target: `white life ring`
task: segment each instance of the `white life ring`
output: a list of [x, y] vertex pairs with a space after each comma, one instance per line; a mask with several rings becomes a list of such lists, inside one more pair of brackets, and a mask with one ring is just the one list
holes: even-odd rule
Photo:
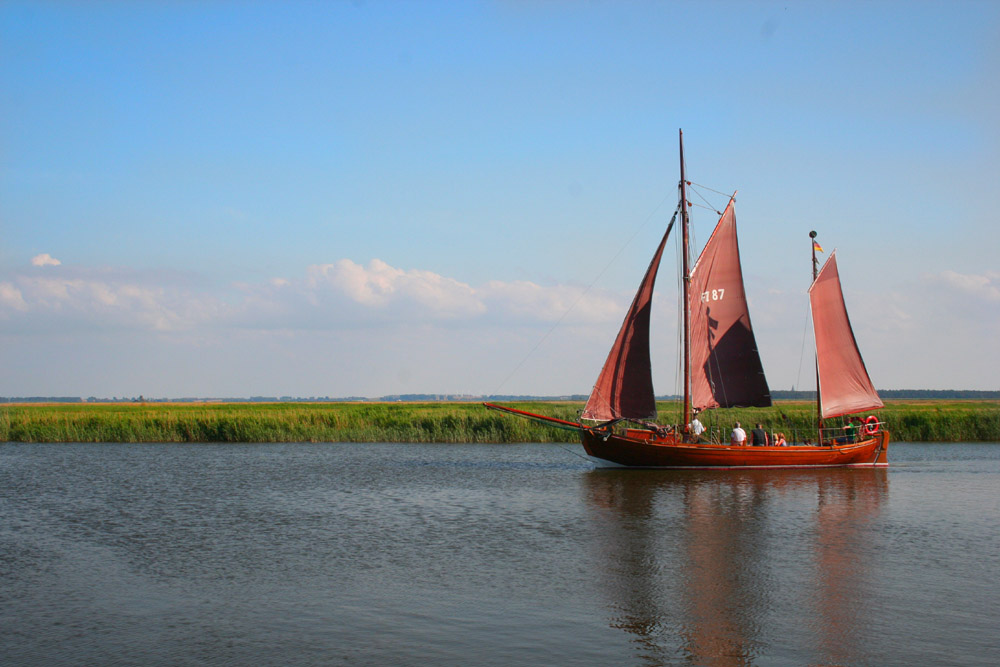
[[864, 430], [867, 435], [872, 436], [876, 434], [879, 430], [880, 424], [877, 417], [871, 414], [864, 422]]

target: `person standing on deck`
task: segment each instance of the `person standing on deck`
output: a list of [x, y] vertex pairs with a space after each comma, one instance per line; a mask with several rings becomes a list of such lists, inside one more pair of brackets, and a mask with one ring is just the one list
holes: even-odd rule
[[848, 422], [844, 427], [845, 437], [844, 442], [849, 443], [857, 442], [857, 435], [860, 429], [857, 422], [861, 422], [860, 418], [851, 417]]
[[731, 444], [734, 446], [746, 446], [746, 432], [741, 427], [740, 422], [735, 422], [734, 428], [731, 434]]
[[705, 431], [705, 428], [697, 417], [698, 416], [694, 416], [692, 420], [688, 425], [688, 432], [692, 435], [695, 440], [698, 440], [703, 432]]

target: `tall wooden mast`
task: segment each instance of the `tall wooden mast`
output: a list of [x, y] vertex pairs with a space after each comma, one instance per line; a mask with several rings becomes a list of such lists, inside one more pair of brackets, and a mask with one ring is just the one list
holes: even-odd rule
[[[818, 352], [815, 363], [816, 367], [817, 418], [818, 420], [818, 437], [817, 444], [822, 445], [823, 414], [822, 409], [822, 397], [820, 391], [820, 382], [818, 358]], [[816, 253], [816, 244], [815, 239], [817, 235], [816, 231], [811, 231], [809, 234], [812, 253], [812, 264], [813, 282], [814, 284], [818, 276], [818, 259]]]
[[683, 318], [684, 397], [682, 429], [691, 421], [691, 382], [690, 326], [689, 322], [690, 312], [689, 290], [691, 278], [690, 269], [689, 236], [689, 220], [686, 196], [686, 184], [683, 145], [683, 131], [679, 129], [680, 163], [680, 188], [682, 231], [682, 306]]

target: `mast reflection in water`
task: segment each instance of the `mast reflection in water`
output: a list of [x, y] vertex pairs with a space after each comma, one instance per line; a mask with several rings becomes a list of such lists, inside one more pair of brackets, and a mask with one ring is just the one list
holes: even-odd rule
[[818, 663], [853, 663], [864, 658], [857, 651], [872, 630], [879, 605], [874, 569], [878, 559], [873, 521], [888, 496], [887, 470], [828, 469], [803, 471], [663, 471], [595, 470], [584, 477], [584, 492], [594, 528], [594, 561], [606, 565], [596, 574], [611, 610], [610, 624], [633, 635], [641, 656], [648, 664], [675, 664], [679, 660], [712, 665], [740, 665], [757, 663], [763, 655], [774, 658], [812, 655]]

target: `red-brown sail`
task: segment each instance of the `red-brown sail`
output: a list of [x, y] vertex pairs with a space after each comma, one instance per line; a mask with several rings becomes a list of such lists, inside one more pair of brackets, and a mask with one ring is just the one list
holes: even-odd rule
[[735, 222], [734, 203], [731, 199], [692, 271], [689, 295], [691, 356], [691, 386], [692, 406], [698, 409], [743, 406], [770, 406], [771, 400], [751, 325], [743, 282]]
[[649, 331], [650, 311], [653, 289], [663, 250], [675, 220], [671, 220], [641, 283], [613, 346], [607, 358], [582, 414], [583, 419], [602, 421], [620, 418], [647, 419], [656, 417], [655, 397], [653, 388], [649, 347]]
[[809, 290], [816, 346], [822, 414], [823, 419], [884, 407], [871, 381], [859, 351], [847, 313], [840, 283], [835, 250], [821, 270]]

